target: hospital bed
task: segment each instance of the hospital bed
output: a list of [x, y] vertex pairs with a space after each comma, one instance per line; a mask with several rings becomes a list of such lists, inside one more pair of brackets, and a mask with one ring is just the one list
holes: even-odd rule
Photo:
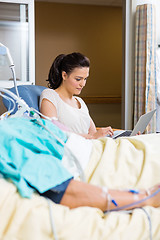
[[[49, 240], [53, 239], [74, 240], [80, 240], [84, 239], [89, 240], [145, 240], [149, 239], [160, 240], [160, 208], [147, 207], [130, 211], [109, 212], [105, 214], [100, 210], [96, 208], [86, 207], [81, 207], [71, 210], [67, 207], [54, 203], [47, 199], [34, 193], [31, 199], [22, 198], [17, 191], [16, 187], [12, 183], [7, 181], [3, 178], [0, 178], [0, 219], [2, 220], [0, 226], [0, 239], [5, 240], [19, 239], [26, 240], [34, 239], [35, 240]], [[141, 188], [146, 188], [160, 182], [160, 163], [158, 156], [154, 155], [155, 148], [157, 149], [159, 145], [153, 134], [149, 136], [146, 144], [144, 136], [133, 137], [129, 140], [126, 138], [114, 140], [109, 138], [105, 138], [93, 141], [94, 147], [88, 164], [85, 170], [86, 182], [101, 186], [107, 185], [108, 188], [126, 188], [130, 187]], [[139, 147], [141, 144], [143, 151]], [[155, 144], [148, 144], [155, 142]]]

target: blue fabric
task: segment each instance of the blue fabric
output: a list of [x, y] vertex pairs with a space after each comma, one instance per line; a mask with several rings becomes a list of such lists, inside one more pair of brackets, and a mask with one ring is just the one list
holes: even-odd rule
[[61, 200], [71, 180], [70, 178], [69, 180], [68, 180], [57, 186], [41, 194], [41, 195], [50, 199], [54, 202], [56, 203], [60, 203]]
[[[8, 118], [8, 119], [0, 121], [0, 171], [6, 178], [10, 178], [14, 182], [18, 189], [18, 190], [23, 197], [30, 197], [34, 190], [33, 188], [42, 193], [58, 185], [71, 178], [72, 178], [71, 174], [62, 166], [61, 160], [63, 156], [64, 152], [64, 147], [46, 130], [42, 127], [31, 120], [24, 118]], [[51, 122], [46, 120], [40, 119], [41, 123], [45, 125], [48, 129], [58, 136], [63, 142], [67, 142], [67, 135], [63, 132], [56, 126]]]

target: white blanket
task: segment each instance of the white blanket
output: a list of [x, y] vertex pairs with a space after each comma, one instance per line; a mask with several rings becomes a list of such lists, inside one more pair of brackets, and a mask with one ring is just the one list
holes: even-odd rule
[[[126, 188], [130, 187], [147, 188], [155, 184], [160, 183], [160, 134], [149, 134], [151, 135], [133, 137], [113, 140], [109, 138], [97, 140], [92, 140], [93, 146], [90, 162], [85, 170], [87, 181], [93, 184], [115, 188]], [[128, 214], [120, 212], [112, 212], [105, 216], [101, 210], [89, 207], [81, 207], [71, 210], [67, 207], [62, 206], [58, 204], [51, 203], [51, 211], [57, 235], [59, 240], [129, 240], [148, 240], [150, 235], [150, 226], [147, 216], [142, 209], [135, 209], [132, 214]], [[22, 199], [18, 193], [14, 185], [1, 178], [0, 183], [0, 239], [3, 240], [49, 240], [54, 239], [51, 226], [48, 203], [45, 198], [41, 197], [36, 194], [33, 195], [32, 199]], [[160, 240], [160, 208], [145, 207], [151, 221], [152, 231], [152, 240]]]

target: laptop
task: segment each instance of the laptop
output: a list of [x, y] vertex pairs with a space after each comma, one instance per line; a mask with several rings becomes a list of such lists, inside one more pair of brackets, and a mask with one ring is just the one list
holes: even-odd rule
[[146, 128], [153, 116], [156, 111], [156, 109], [155, 109], [151, 111], [142, 115], [139, 119], [135, 126], [133, 130], [118, 130], [114, 131], [114, 135], [111, 137], [114, 139], [119, 138], [117, 137], [130, 136], [134, 136], [140, 131], [142, 133], [144, 132]]

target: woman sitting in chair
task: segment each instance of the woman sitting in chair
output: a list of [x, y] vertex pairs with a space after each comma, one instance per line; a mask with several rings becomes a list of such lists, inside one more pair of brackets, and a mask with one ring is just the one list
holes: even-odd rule
[[40, 109], [41, 113], [49, 117], [55, 117], [71, 131], [81, 135], [87, 138], [96, 138], [103, 137], [107, 135], [113, 135], [113, 131], [111, 127], [101, 128], [97, 130], [94, 123], [89, 114], [88, 108], [84, 102], [81, 98], [73, 95], [79, 95], [86, 84], [87, 79], [89, 75], [90, 62], [88, 58], [82, 54], [76, 52], [66, 55], [62, 54], [56, 57], [50, 69], [48, 77], [49, 84], [48, 85], [50, 89], [45, 89], [42, 93], [40, 99]]

